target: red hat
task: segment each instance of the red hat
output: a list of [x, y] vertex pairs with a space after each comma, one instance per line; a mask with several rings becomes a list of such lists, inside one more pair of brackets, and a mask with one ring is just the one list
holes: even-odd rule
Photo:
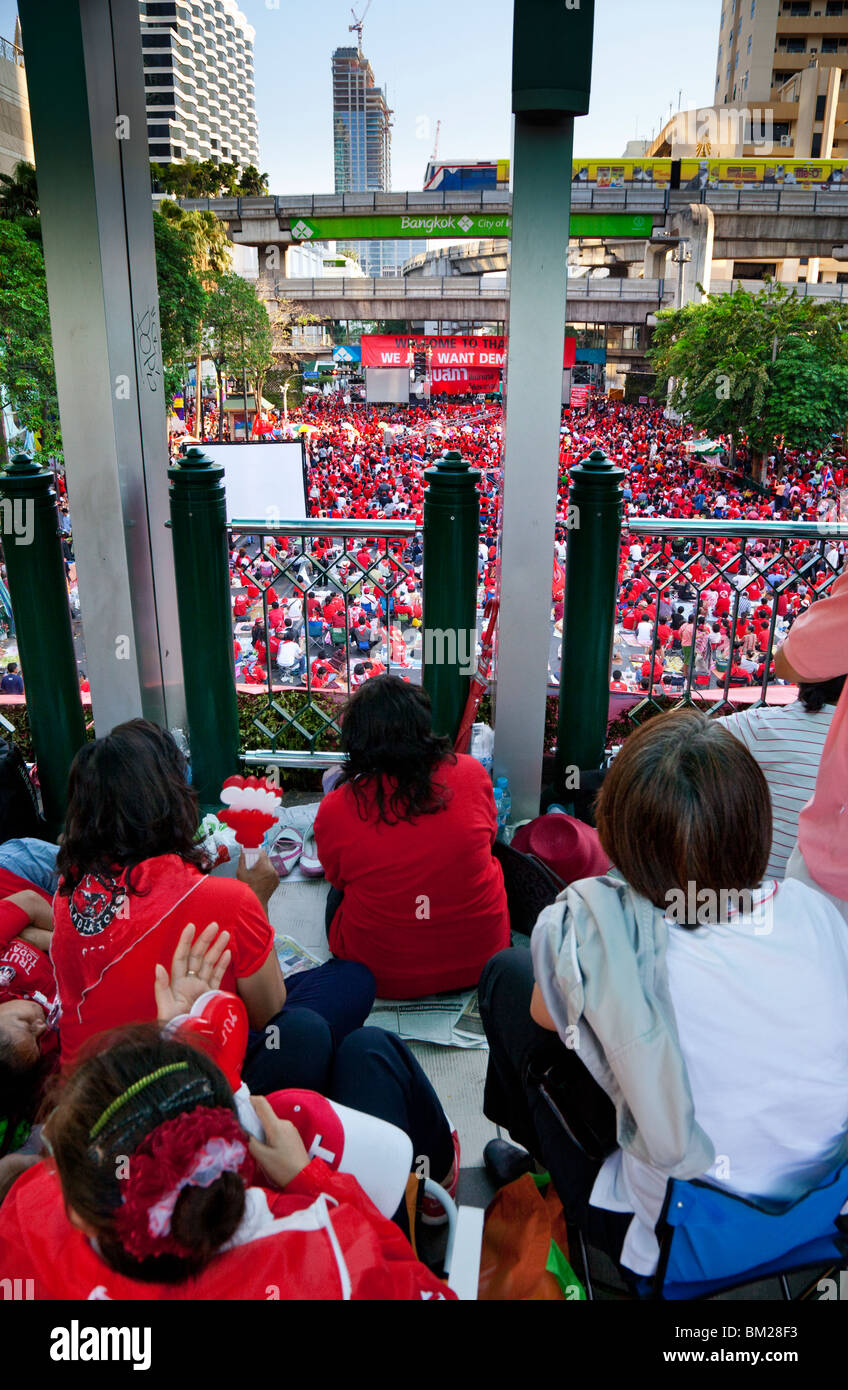
[[553, 812], [539, 817], [517, 829], [511, 843], [518, 851], [535, 855], [568, 884], [580, 879], [607, 874], [611, 861], [601, 845], [597, 830], [583, 822], [564, 813]]

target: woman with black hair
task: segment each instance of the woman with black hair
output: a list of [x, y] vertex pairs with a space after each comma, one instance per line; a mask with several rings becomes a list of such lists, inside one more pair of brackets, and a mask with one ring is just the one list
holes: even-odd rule
[[71, 768], [65, 833], [57, 863], [61, 878], [54, 906], [55, 926], [51, 951], [61, 1007], [60, 1040], [64, 1065], [93, 1033], [129, 1023], [155, 1019], [154, 966], [170, 961], [181, 932], [190, 922], [201, 932], [213, 921], [229, 933], [232, 958], [222, 988], [240, 996], [246, 1006], [251, 1032], [243, 1075], [251, 1090], [262, 1094], [287, 1085], [323, 1090], [336, 1043], [363, 1023], [374, 1001], [374, 981], [364, 966], [334, 961], [284, 983], [274, 948], [274, 933], [267, 916], [267, 905], [279, 881], [266, 855], [249, 871], [241, 864], [237, 880], [210, 876], [204, 853], [197, 842], [198, 812], [196, 795], [186, 781], [185, 762], [171, 734], [140, 718], [116, 727], [109, 735], [81, 748]]
[[253, 1102], [266, 1138], [249, 1134], [239, 1121], [229, 1081], [207, 1053], [150, 1025], [110, 1034], [104, 1046], [92, 1046], [62, 1087], [44, 1130], [52, 1157], [17, 1179], [0, 1213], [0, 1268], [28, 1281], [34, 1299], [285, 1300], [393, 1300], [453, 1299], [450, 1289], [419, 1262], [398, 1227], [378, 1211], [353, 1175], [333, 1170], [325, 1148], [311, 1158], [295, 1125], [279, 1118], [264, 1097]]
[[336, 956], [365, 963], [376, 977], [379, 997], [407, 998], [476, 985], [484, 963], [509, 942], [509, 922], [502, 870], [491, 854], [498, 830], [491, 781], [476, 759], [452, 753], [449, 741], [433, 734], [429, 698], [424, 690], [391, 675], [368, 680], [350, 699], [343, 717], [341, 743], [347, 759], [338, 786], [324, 798], [314, 825], [318, 855], [332, 888], [327, 909], [328, 940]]

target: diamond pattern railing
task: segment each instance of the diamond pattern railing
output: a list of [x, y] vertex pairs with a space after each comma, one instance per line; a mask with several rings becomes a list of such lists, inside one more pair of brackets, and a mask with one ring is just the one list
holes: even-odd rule
[[[634, 571], [649, 584], [643, 595], [655, 608], [650, 643], [640, 644], [622, 630], [615, 646], [640, 669], [647, 657], [653, 674], [658, 658], [664, 669], [660, 680], [650, 677], [650, 687], [627, 715], [637, 725], [648, 715], [667, 708], [697, 707], [717, 717], [731, 712], [733, 694], [744, 682], [731, 674], [737, 641], [764, 669], [759, 679], [754, 675], [744, 685], [759, 685], [758, 706], [766, 704], [775, 683], [770, 671], [774, 648], [783, 641], [785, 625], [779, 612], [782, 597], [790, 598], [801, 590], [814, 602], [828, 594], [844, 563], [837, 546], [843, 541], [848, 549], [848, 523], [743, 523], [646, 519], [629, 522], [623, 534], [646, 544]], [[704, 657], [695, 636], [701, 617], [712, 625], [706, 594], [724, 579], [730, 584], [729, 637], [715, 651], [709, 647]], [[664, 599], [674, 611], [680, 605], [696, 630], [686, 659], [660, 644], [660, 604]], [[761, 609], [768, 625], [766, 642], [760, 648], [752, 622], [740, 639], [739, 626]], [[728, 649], [729, 660], [715, 655]], [[762, 578], [762, 596], [755, 590]]]
[[[251, 722], [265, 746], [242, 751], [245, 764], [280, 766], [328, 765], [343, 760], [338, 748], [341, 710], [349, 692], [358, 684], [354, 669], [358, 662], [377, 659], [387, 671], [419, 681], [422, 619], [396, 613], [405, 582], [420, 596], [421, 563], [411, 561], [411, 543], [418, 530], [414, 522], [278, 521], [272, 526], [249, 521], [233, 522], [230, 535], [231, 550], [244, 550], [247, 563], [241, 566], [242, 573], [259, 591], [242, 623], [236, 623], [234, 637], [247, 649], [261, 602], [265, 680], [251, 685], [258, 692]], [[267, 621], [272, 602], [294, 602], [300, 597], [303, 621], [294, 627], [302, 656], [296, 667], [281, 668], [270, 652], [274, 634]], [[368, 651], [359, 647], [350, 628], [366, 583], [370, 588], [380, 622]], [[335, 594], [343, 601], [336, 622], [309, 620], [309, 600], [316, 597], [323, 607]]]

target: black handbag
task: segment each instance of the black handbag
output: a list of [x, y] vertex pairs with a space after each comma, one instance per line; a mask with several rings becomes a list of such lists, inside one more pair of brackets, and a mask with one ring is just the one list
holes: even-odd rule
[[33, 837], [44, 840], [50, 839], [46, 824], [40, 814], [37, 796], [24, 760], [17, 746], [7, 740], [0, 739], [0, 844], [12, 838]]
[[541, 911], [555, 901], [556, 897], [567, 885], [557, 874], [535, 856], [521, 852], [500, 841], [496, 841], [492, 853], [502, 866], [511, 928], [512, 932], [529, 936]]

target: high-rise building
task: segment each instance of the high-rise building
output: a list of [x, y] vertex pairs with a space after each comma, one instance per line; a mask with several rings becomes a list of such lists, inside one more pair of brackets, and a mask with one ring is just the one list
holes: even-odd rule
[[762, 108], [773, 112], [766, 120], [772, 140], [798, 158], [848, 157], [848, 138], [844, 129], [848, 110], [845, 70], [848, 66], [848, 0], [719, 0], [721, 11], [714, 95], [715, 107]]
[[17, 162], [34, 163], [34, 157], [28, 98], [19, 23], [16, 25], [14, 42], [0, 38], [0, 173], [11, 174]]
[[[391, 113], [384, 90], [376, 85], [372, 67], [359, 48], [344, 47], [334, 50], [332, 57], [334, 187], [336, 193], [389, 191], [391, 187]], [[358, 255], [366, 276], [395, 274], [406, 259], [420, 249], [423, 243], [407, 241], [369, 241], [345, 243]]]
[[254, 31], [233, 0], [140, 0], [150, 160], [163, 164], [192, 159], [255, 165], [259, 160], [253, 65]]
[[711, 106], [676, 113], [650, 142], [648, 154], [655, 157], [770, 157], [778, 159], [823, 160], [848, 158], [848, 0], [716, 0], [721, 5], [714, 95]]

